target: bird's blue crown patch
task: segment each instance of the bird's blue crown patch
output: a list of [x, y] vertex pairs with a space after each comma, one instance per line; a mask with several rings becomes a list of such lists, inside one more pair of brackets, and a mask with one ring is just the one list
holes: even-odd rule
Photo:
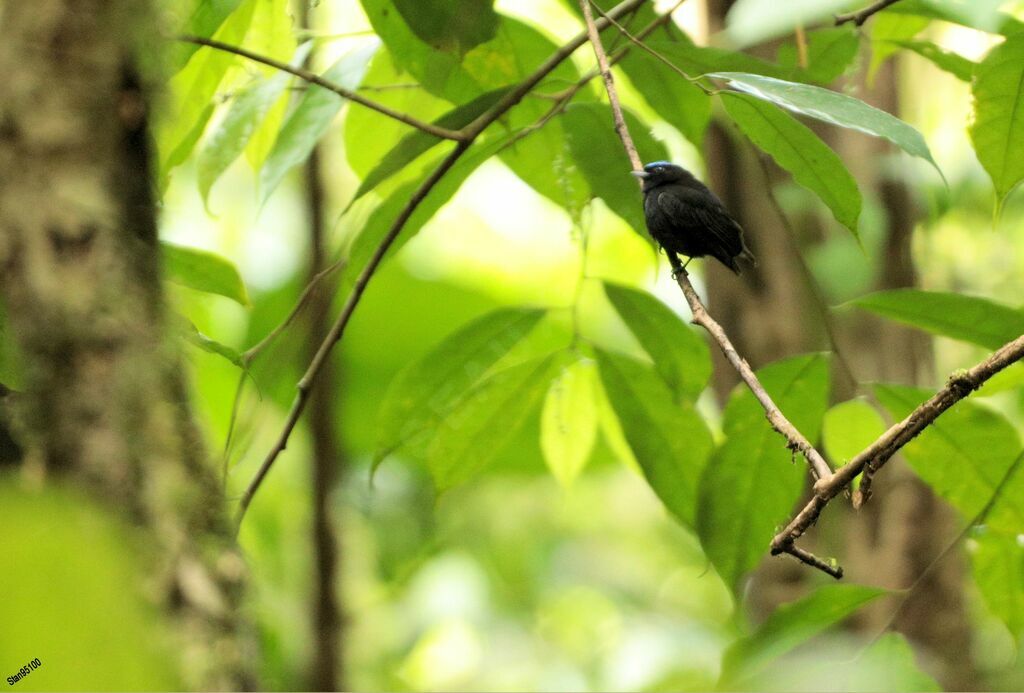
[[650, 170], [657, 167], [662, 166], [672, 166], [671, 162], [665, 161], [656, 161], [648, 163], [644, 166], [644, 170]]

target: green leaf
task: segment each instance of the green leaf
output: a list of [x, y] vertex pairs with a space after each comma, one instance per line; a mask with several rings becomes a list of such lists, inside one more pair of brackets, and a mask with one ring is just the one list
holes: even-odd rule
[[[260, 176], [261, 199], [264, 203], [289, 170], [304, 161], [331, 124], [343, 104], [343, 99], [338, 95], [322, 87], [311, 85], [282, 127], [271, 151], [263, 165]], [[378, 48], [377, 41], [368, 41], [349, 51], [323, 74], [323, 78], [349, 89], [355, 89], [361, 82], [369, 61]]]
[[[227, 18], [236, 10], [243, 0], [198, 0], [183, 29], [183, 33], [209, 39], [220, 27]], [[201, 46], [196, 44], [184, 42], [174, 42], [168, 48], [168, 68], [171, 73], [178, 72]]]
[[[228, 167], [243, 151], [262, 120], [288, 84], [291, 74], [279, 72], [271, 76], [258, 79], [237, 94], [225, 116], [207, 138], [197, 157], [196, 163], [198, 183], [205, 205], [212, 185]], [[301, 64], [313, 43], [305, 43], [292, 61], [293, 65]]]
[[814, 132], [772, 104], [748, 95], [724, 92], [721, 96], [727, 112], [749, 139], [774, 159], [779, 166], [791, 173], [796, 181], [819, 197], [832, 211], [836, 219], [857, 236], [857, 227], [862, 201], [856, 182], [841, 160]]
[[[430, 191], [409, 218], [399, 236], [390, 247], [385, 258], [393, 257], [455, 194], [468, 177], [482, 164], [499, 152], [513, 135], [477, 143], [463, 155]], [[344, 276], [348, 282], [364, 268], [390, 230], [393, 224], [422, 182], [440, 163], [439, 159], [428, 164], [423, 171], [420, 179], [410, 181], [397, 188], [372, 212], [349, 250], [348, 261]]]
[[615, 309], [653, 361], [655, 370], [674, 394], [677, 401], [682, 398], [695, 399], [707, 385], [712, 369], [710, 352], [706, 342], [694, 329], [687, 327], [675, 313], [659, 300], [645, 292], [605, 281], [604, 290]]
[[931, 42], [923, 41], [894, 41], [893, 44], [899, 47], [910, 50], [930, 61], [936, 66], [963, 81], [970, 82], [973, 78], [977, 64], [953, 52], [944, 49]]
[[629, 358], [596, 349], [601, 379], [609, 401], [618, 419], [625, 437], [649, 484], [671, 513], [686, 526], [693, 528], [699, 478], [712, 448], [711, 433], [690, 401], [674, 402], [670, 391], [648, 366]]
[[[614, 129], [613, 117], [609, 105], [594, 103], [571, 104], [562, 117], [573, 157], [596, 196], [601, 198], [613, 212], [622, 218], [638, 233], [648, 239], [639, 190], [629, 175], [632, 167]], [[669, 159], [666, 146], [653, 138], [648, 127], [629, 111], [624, 111], [624, 117], [642, 160], [646, 162]]]
[[598, 426], [596, 373], [592, 361], [575, 361], [567, 366], [551, 385], [545, 399], [542, 411], [540, 441], [545, 460], [552, 473], [562, 486], [569, 487], [586, 464], [595, 443]]
[[800, 114], [828, 123], [856, 130], [891, 141], [908, 153], [928, 161], [941, 173], [922, 135], [913, 127], [899, 119], [850, 96], [816, 86], [796, 83], [759, 75], [733, 72], [716, 72], [707, 76], [728, 81], [733, 88]]
[[754, 633], [733, 643], [724, 654], [722, 680], [737, 683], [753, 675], [770, 663], [850, 616], [863, 606], [884, 594], [886, 590], [851, 584], [830, 584], [819, 587], [802, 599], [782, 605], [776, 609]]
[[703, 145], [704, 136], [711, 117], [711, 100], [697, 85], [688, 81], [664, 63], [640, 49], [630, 51], [620, 65], [642, 96], [663, 119], [675, 127], [695, 146], [699, 148]]
[[[740, 590], [742, 578], [768, 553], [769, 543], [777, 527], [787, 518], [800, 495], [808, 474], [805, 461], [787, 450], [786, 440], [771, 428], [759, 403], [745, 387], [737, 387], [725, 409], [723, 423], [726, 439], [706, 468], [701, 480], [697, 528], [703, 547], [723, 580], [736, 592]], [[768, 393], [797, 429], [813, 442], [818, 438], [827, 404], [829, 389], [828, 357], [823, 354], [809, 354], [774, 363], [759, 370], [758, 376]]]
[[443, 420], [458, 402], [493, 366], [530, 332], [545, 313], [536, 309], [508, 308], [488, 313], [456, 331], [421, 358], [405, 367], [393, 380], [381, 405], [378, 421], [378, 439], [375, 464], [425, 431], [435, 427]]
[[991, 614], [1004, 622], [1016, 642], [1024, 635], [1024, 546], [1017, 535], [988, 531], [983, 531], [968, 544], [975, 582]]
[[394, 0], [394, 6], [410, 29], [423, 41], [436, 50], [454, 53], [461, 56], [476, 46], [493, 38], [498, 30], [498, 17], [493, 8], [493, 0], [461, 0], [455, 3], [448, 0]]
[[778, 59], [779, 66], [790, 67], [789, 79], [799, 81], [812, 81], [824, 84], [831, 83], [848, 69], [856, 56], [860, 45], [859, 33], [852, 25], [824, 28], [807, 32], [807, 68], [800, 68], [797, 45], [791, 41], [785, 43], [779, 48]]
[[901, 692], [941, 691], [942, 687], [916, 666], [914, 650], [899, 633], [887, 633], [854, 655], [847, 646], [825, 643], [824, 652], [809, 646], [771, 663], [758, 674], [746, 679], [739, 684], [745, 690], [782, 691], [815, 691], [820, 690], [888, 693]]
[[441, 492], [467, 480], [484, 469], [513, 437], [531, 415], [537, 412], [545, 392], [557, 372], [555, 356], [534, 359], [498, 372], [486, 378], [462, 398], [440, 424], [429, 447], [427, 464], [434, 478], [436, 486]]
[[[437, 137], [414, 129], [403, 137], [379, 162], [364, 178], [354, 197], [353, 201], [358, 199], [395, 173], [403, 169], [410, 163], [442, 141]], [[442, 116], [432, 121], [435, 125], [455, 130], [464, 127], [495, 104], [508, 90], [500, 89], [486, 93], [466, 104], [455, 108]]]
[[[157, 134], [160, 163], [158, 176], [161, 190], [165, 189], [169, 179], [170, 172], [188, 158], [214, 111], [216, 92], [229, 69], [238, 60], [237, 56], [208, 47], [202, 47], [193, 54], [185, 67], [171, 79], [165, 117], [160, 119]], [[249, 29], [257, 0], [244, 0], [215, 33], [215, 38], [226, 43], [237, 45], [242, 43]]]
[[880, 414], [864, 400], [854, 399], [835, 405], [825, 413], [822, 432], [825, 450], [836, 467], [846, 463], [874, 442], [887, 428]]
[[871, 60], [868, 71], [869, 83], [873, 82], [879, 68], [893, 55], [898, 52], [899, 48], [897, 42], [909, 40], [922, 31], [929, 25], [929, 19], [920, 16], [881, 12], [874, 17], [870, 25], [871, 49]]
[[973, 343], [994, 350], [1024, 333], [1024, 312], [983, 298], [961, 294], [910, 289], [899, 289], [872, 293], [853, 300], [843, 305], [854, 305], [879, 315], [923, 329], [931, 333]]
[[221, 356], [237, 367], [244, 368], [242, 356], [240, 352], [211, 338], [199, 331], [193, 323], [184, 316], [179, 315], [177, 321], [181, 328], [182, 333], [189, 342], [204, 351]]
[[1024, 34], [1008, 38], [1003, 44], [994, 48], [978, 66], [973, 84], [974, 116], [969, 131], [974, 148], [980, 162], [992, 179], [997, 199], [997, 213], [1002, 207], [1008, 195], [1024, 178], [1024, 158], [1019, 155], [1024, 149]]
[[[647, 45], [660, 54], [691, 77], [697, 77], [708, 73], [721, 72], [739, 72], [766, 75], [781, 78], [788, 77], [790, 70], [752, 55], [743, 52], [707, 46], [697, 46], [687, 38], [676, 42], [657, 40], [644, 41]], [[676, 79], [682, 80], [682, 77], [677, 75]]]
[[218, 255], [203, 250], [161, 242], [162, 261], [166, 279], [198, 291], [220, 295], [231, 299], [244, 306], [250, 306], [248, 294], [237, 268], [228, 260]]
[[[1020, 438], [1014, 426], [1001, 414], [980, 404], [967, 400], [959, 402], [940, 416], [916, 438], [902, 449], [902, 454], [916, 474], [966, 518], [974, 518], [990, 500], [1022, 450]], [[999, 500], [987, 515], [986, 523], [995, 529], [1024, 534], [1024, 474], [1015, 474], [1002, 491]], [[879, 400], [896, 420], [902, 420], [919, 404], [933, 393], [903, 386], [878, 384], [874, 389]]]
[[994, 33], [1010, 36], [1024, 31], [1024, 22], [1019, 21], [1009, 14], [997, 11], [1002, 0], [903, 0], [887, 8], [883, 14], [908, 14], [931, 18]]
[[780, 12], [778, 4], [772, 0], [737, 0], [730, 8], [726, 18], [727, 32], [733, 43], [740, 46], [750, 45], [791, 32], [798, 26], [806, 26], [815, 24], [859, 3], [855, 0], [791, 0], [785, 4], [785, 12]]

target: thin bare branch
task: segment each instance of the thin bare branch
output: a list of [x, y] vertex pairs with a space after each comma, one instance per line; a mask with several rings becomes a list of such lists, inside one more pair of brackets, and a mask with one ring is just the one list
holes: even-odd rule
[[894, 4], [900, 0], [880, 0], [859, 11], [851, 13], [838, 15], [834, 18], [836, 26], [852, 22], [858, 27], [863, 25], [868, 18]]
[[794, 545], [790, 545], [783, 551], [793, 556], [805, 564], [822, 571], [838, 580], [843, 577], [843, 569], [835, 563], [824, 560], [805, 550]]
[[783, 552], [815, 522], [828, 502], [848, 486], [856, 476], [870, 466], [875, 471], [881, 468], [893, 455], [930, 425], [944, 412], [978, 388], [992, 376], [1024, 357], [1024, 334], [1005, 345], [971, 369], [953, 374], [945, 386], [900, 422], [891, 427], [871, 445], [834, 473], [831, 478], [817, 481], [812, 498], [796, 516], [772, 541], [771, 550], [774, 555]]
[[464, 132], [452, 130], [422, 121], [414, 117], [394, 110], [320, 76], [304, 68], [292, 66], [287, 63], [235, 46], [217, 40], [185, 35], [178, 40], [234, 54], [291, 74], [305, 81], [329, 90], [344, 98], [427, 133], [443, 139], [462, 141], [466, 139]]

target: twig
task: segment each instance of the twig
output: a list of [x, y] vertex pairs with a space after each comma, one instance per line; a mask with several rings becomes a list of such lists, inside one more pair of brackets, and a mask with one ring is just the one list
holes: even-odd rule
[[835, 564], [821, 559], [807, 551], [794, 545], [790, 545], [784, 551], [806, 564], [824, 572], [838, 580], [843, 577], [843, 569], [839, 566]]
[[[692, 311], [693, 321], [706, 329], [763, 407], [767, 418], [774, 429], [785, 437], [789, 448], [800, 451], [808, 461], [809, 467], [819, 482], [830, 479], [832, 473], [826, 461], [810, 443], [788, 420], [777, 407], [745, 360], [738, 353], [721, 326], [710, 316], [689, 280], [688, 275], [677, 257], [668, 253], [674, 276]], [[600, 40], [590, 8], [589, 0], [579, 0], [587, 24], [590, 37], [605, 84], [614, 117], [615, 127], [635, 171], [642, 171], [642, 164], [626, 125], [606, 55]], [[810, 553], [796, 547], [791, 543], [784, 549], [803, 562], [838, 578], [842, 575], [842, 570], [815, 557]]]
[[[456, 147], [423, 182], [404, 207], [358, 277], [339, 315], [298, 384], [296, 396], [280, 434], [241, 498], [235, 522], [239, 526], [253, 498], [276, 459], [286, 448], [288, 440], [309, 400], [309, 394], [322, 367], [334, 346], [340, 339], [367, 285], [387, 252], [421, 202], [467, 150], [482, 132], [516, 104], [562, 62], [587, 40], [588, 33], [582, 33], [560, 48], [518, 86], [509, 92], [495, 105], [462, 130]], [[626, 0], [609, 12], [610, 18], [617, 17], [643, 4], [646, 0]], [[601, 23], [607, 27], [608, 20]]]
[[[707, 330], [765, 410], [766, 416], [773, 427], [788, 440], [788, 447], [801, 452], [807, 459], [812, 471], [819, 480], [831, 477], [831, 470], [823, 458], [797, 429], [786, 418], [774, 403], [744, 359], [738, 353], [723, 329], [708, 313], [677, 258], [669, 254], [678, 283], [690, 306], [693, 314], [693, 322], [699, 324]], [[624, 120], [621, 106], [603, 47], [594, 25], [589, 0], [579, 0], [604, 79], [614, 117], [616, 129], [635, 171], [641, 171], [643, 166]]]
[[859, 11], [851, 13], [838, 15], [835, 16], [835, 24], [838, 26], [852, 21], [858, 27], [863, 25], [867, 19], [873, 15], [898, 2], [900, 0], [879, 0], [879, 1]]
[[463, 132], [452, 130], [422, 121], [412, 116], [394, 110], [320, 76], [304, 68], [292, 66], [287, 63], [238, 47], [217, 40], [188, 35], [179, 36], [179, 40], [238, 55], [288, 73], [333, 92], [344, 98], [354, 102], [427, 133], [443, 139], [458, 141], [464, 141], [467, 137]]
[[812, 498], [790, 523], [771, 542], [771, 551], [773, 555], [783, 552], [813, 524], [829, 501], [847, 487], [857, 475], [870, 465], [877, 472], [893, 455], [957, 402], [966, 397], [994, 375], [1024, 357], [1024, 334], [1005, 345], [971, 369], [954, 373], [944, 387], [900, 422], [891, 427], [871, 445], [834, 473], [831, 478], [817, 481]]
[[[643, 50], [667, 66], [688, 81], [692, 83], [699, 88], [706, 94], [711, 95], [713, 91], [705, 86], [701, 81], [701, 77], [693, 77], [680, 68], [659, 52], [653, 49], [642, 41], [643, 35], [634, 35], [619, 23], [612, 19], [609, 19], [610, 23], [623, 35], [635, 45]], [[607, 14], [591, 0], [593, 7], [603, 18], [608, 19]], [[680, 0], [675, 7], [680, 6], [684, 0]], [[674, 8], [665, 15], [670, 16], [675, 8]]]

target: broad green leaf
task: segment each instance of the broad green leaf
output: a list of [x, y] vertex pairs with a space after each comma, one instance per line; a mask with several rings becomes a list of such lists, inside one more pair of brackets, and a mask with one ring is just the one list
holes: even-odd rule
[[997, 11], [1002, 0], [902, 0], [886, 8], [883, 14], [909, 14], [935, 19], [1008, 36], [1024, 32], [1024, 23], [1009, 14]]
[[638, 49], [630, 51], [620, 64], [636, 88], [650, 105], [662, 118], [675, 127], [696, 147], [702, 147], [705, 133], [711, 118], [711, 100], [699, 87], [688, 81], [664, 63], [648, 53]]
[[973, 78], [977, 64], [955, 53], [944, 49], [931, 42], [923, 41], [894, 41], [893, 44], [901, 48], [911, 50], [931, 62], [937, 67], [953, 75], [962, 81], [970, 82]]
[[[395, 173], [404, 168], [422, 154], [428, 151], [443, 140], [431, 135], [415, 129], [404, 136], [379, 162], [364, 178], [354, 197], [358, 199]], [[508, 91], [502, 89], [486, 93], [466, 104], [455, 108], [432, 122], [436, 125], [450, 129], [459, 129], [467, 125], [491, 107]]]
[[394, 0], [394, 5], [407, 25], [421, 40], [437, 50], [453, 53], [461, 56], [476, 46], [493, 38], [498, 28], [498, 17], [493, 8], [493, 0], [463, 0], [457, 3], [446, 0]]
[[185, 337], [189, 342], [206, 352], [218, 355], [240, 368], [244, 368], [242, 356], [237, 350], [215, 340], [200, 332], [190, 320], [183, 316], [178, 316], [178, 322]]
[[[205, 204], [213, 184], [228, 167], [244, 150], [250, 138], [287, 85], [291, 76], [283, 71], [272, 76], [259, 78], [236, 95], [227, 113], [207, 138], [197, 157], [196, 165], [199, 188]], [[292, 64], [301, 64], [312, 45], [307, 42], [295, 57]]]
[[484, 469], [513, 437], [530, 416], [537, 413], [551, 380], [557, 373], [555, 356], [534, 359], [500, 371], [484, 379], [460, 400], [439, 425], [429, 447], [427, 463], [438, 489], [443, 491], [467, 480]]
[[807, 67], [802, 69], [799, 65], [799, 55], [795, 42], [786, 42], [779, 48], [778, 59], [780, 66], [790, 68], [789, 79], [796, 81], [812, 81], [824, 84], [831, 83], [849, 68], [857, 54], [860, 44], [859, 34], [855, 28], [848, 25], [836, 27], [828, 27], [807, 32]]
[[[304, 49], [299, 49], [292, 28], [292, 22], [289, 13], [290, 0], [265, 0], [258, 3], [246, 41], [246, 47], [259, 53], [281, 60], [292, 60], [293, 64], [300, 64], [305, 58]], [[258, 171], [272, 147], [289, 105], [290, 94], [284, 92], [266, 110], [250, 136], [245, 151], [246, 158], [253, 170]], [[278, 71], [274, 68], [249, 62], [246, 66], [248, 70], [262, 72], [264, 77], [272, 78]]]
[[684, 324], [676, 314], [659, 300], [645, 292], [605, 281], [604, 290], [615, 309], [653, 361], [655, 370], [678, 400], [682, 398], [695, 399], [706, 387], [711, 374], [711, 361], [709, 348], [702, 336]]
[[[393, 257], [455, 194], [468, 177], [482, 164], [500, 151], [507, 143], [509, 137], [477, 143], [463, 155], [430, 191], [409, 218], [398, 237], [390, 247], [385, 258]], [[440, 163], [438, 159], [425, 166], [420, 179], [410, 181], [397, 188], [372, 212], [350, 248], [345, 275], [347, 281], [362, 271], [390, 230], [396, 220], [422, 182]]]
[[626, 357], [597, 349], [597, 358], [602, 382], [609, 401], [618, 419], [625, 437], [649, 484], [670, 512], [686, 526], [693, 528], [699, 478], [712, 448], [711, 433], [690, 401], [674, 402], [671, 392], [650, 367]]
[[871, 59], [868, 71], [868, 79], [872, 83], [878, 70], [891, 56], [897, 52], [899, 47], [897, 42], [910, 40], [928, 26], [930, 22], [927, 18], [915, 15], [882, 12], [874, 16], [870, 25], [871, 49]]
[[568, 140], [565, 122], [560, 118], [552, 119], [539, 129], [532, 128], [550, 109], [551, 103], [537, 99], [527, 99], [508, 114], [506, 124], [503, 120], [495, 128], [508, 128], [524, 132], [526, 136], [516, 140], [500, 152], [501, 161], [537, 192], [564, 209], [576, 225], [580, 224], [582, 212], [592, 197], [590, 186], [576, 164]]
[[161, 242], [162, 261], [166, 279], [198, 291], [220, 295], [231, 299], [244, 306], [250, 305], [248, 294], [236, 267], [228, 260], [218, 255], [203, 250]]
[[551, 385], [545, 399], [541, 416], [541, 433], [540, 441], [545, 460], [552, 473], [562, 486], [569, 487], [587, 463], [595, 442], [598, 426], [596, 373], [592, 361], [575, 361], [567, 366]]
[[[605, 104], [581, 103], [568, 106], [562, 118], [573, 156], [594, 194], [602, 199], [612, 211], [622, 218], [638, 233], [647, 238], [640, 193], [630, 174], [632, 167], [615, 131], [611, 108]], [[653, 138], [648, 127], [629, 111], [624, 111], [625, 120], [643, 162], [669, 159], [666, 146]]]
[[[744, 575], [768, 555], [769, 543], [776, 528], [788, 517], [808, 478], [806, 461], [788, 451], [785, 439], [771, 428], [760, 405], [749, 391], [740, 385], [733, 394], [724, 412], [723, 427], [726, 439], [707, 466], [701, 479], [697, 526], [702, 545], [724, 582], [738, 593]], [[829, 393], [829, 364], [827, 354], [809, 354], [770, 364], [758, 371], [759, 379], [786, 417], [812, 442], [818, 439]]]
[[[373, 100], [399, 112], [412, 114], [423, 120], [433, 120], [450, 111], [452, 107], [450, 103], [429, 93], [409, 76], [394, 65], [394, 60], [389, 51], [380, 50], [374, 56], [360, 86], [361, 92]], [[345, 155], [350, 166], [360, 178], [365, 178], [398, 143], [401, 139], [413, 131], [410, 127], [394, 119], [388, 118], [367, 108], [354, 107], [347, 110], [344, 119]], [[366, 132], [372, 132], [374, 137], [367, 137]]]
[[[486, 92], [516, 83], [532, 72], [555, 52], [557, 47], [538, 30], [512, 17], [499, 15], [498, 27], [494, 38], [475, 47], [463, 56], [437, 49], [415, 34], [390, 0], [361, 0], [361, 4], [376, 33], [386, 45], [398, 69], [406, 71], [429, 92], [457, 104], [463, 104]], [[566, 61], [548, 76], [564, 86], [577, 72], [570, 61]]]
[[983, 530], [968, 545], [975, 582], [991, 614], [1003, 622], [1009, 630], [1015, 641], [1019, 641], [1024, 634], [1024, 545], [1018, 535]]
[[997, 373], [985, 382], [975, 395], [977, 397], [985, 397], [994, 395], [1011, 390], [1024, 390], [1024, 364], [1017, 363]]
[[[304, 161], [331, 124], [343, 104], [343, 99], [338, 95], [322, 87], [311, 85], [284, 124], [261, 170], [260, 179], [261, 198], [264, 203], [289, 170]], [[349, 89], [355, 89], [361, 82], [369, 61], [378, 48], [377, 41], [367, 41], [343, 55], [336, 63], [323, 74], [324, 78]]]
[[[243, 0], [198, 0], [183, 29], [183, 33], [209, 39], [220, 27], [227, 18], [236, 10]], [[174, 42], [168, 48], [168, 66], [172, 74], [182, 68], [200, 47], [196, 44], [184, 42]]]
[[793, 31], [795, 27], [813, 25], [859, 3], [855, 0], [790, 0], [785, 7], [785, 12], [781, 12], [778, 4], [772, 0], [737, 0], [731, 7], [726, 17], [726, 30], [733, 43], [740, 46], [751, 45]]
[[887, 428], [880, 414], [864, 400], [854, 399], [835, 405], [825, 413], [822, 432], [825, 450], [835, 467], [843, 465], [873, 443]]
[[961, 294], [910, 289], [897, 289], [872, 293], [853, 300], [848, 303], [882, 316], [920, 328], [935, 334], [980, 345], [994, 350], [1024, 333], [1024, 312], [984, 298]]
[[[171, 171], [187, 159], [204, 130], [214, 110], [216, 92], [230, 67], [241, 59], [229, 53], [204, 46], [192, 54], [186, 66], [171, 79], [166, 116], [159, 121], [157, 140], [160, 153], [159, 180], [161, 189], [165, 189]], [[222, 23], [214, 38], [236, 46], [242, 43], [249, 29], [257, 0], [246, 0]]]
[[1008, 195], [1024, 178], [1024, 158], [1020, 154], [1024, 149], [1024, 34], [1009, 37], [1003, 44], [994, 47], [976, 69], [973, 86], [974, 114], [969, 131], [974, 148], [980, 162], [992, 179], [997, 199], [997, 213], [1002, 207]]
[[772, 104], [745, 94], [724, 92], [721, 96], [728, 114], [752, 142], [771, 156], [779, 166], [791, 173], [796, 181], [815, 194], [830, 208], [837, 220], [849, 229], [856, 236], [862, 201], [856, 182], [839, 157], [810, 129]]
[[437, 426], [467, 392], [538, 323], [545, 312], [534, 309], [509, 308], [495, 311], [476, 319], [448, 337], [423, 357], [405, 367], [395, 378], [389, 387], [380, 408], [375, 463], [423, 432]]
[[754, 633], [733, 643], [726, 652], [723, 659], [723, 681], [739, 682], [753, 675], [770, 663], [850, 616], [861, 607], [884, 594], [886, 590], [851, 584], [829, 584], [817, 588], [802, 599], [779, 606]]
[[[902, 449], [902, 454], [916, 474], [966, 518], [974, 518], [991, 499], [1022, 451], [1020, 438], [1015, 428], [1002, 414], [972, 401], [964, 400], [954, 405]], [[1024, 474], [1017, 473], [1004, 486], [997, 503], [987, 514], [986, 523], [997, 530], [1024, 533]], [[879, 400], [896, 420], [901, 420], [933, 393], [915, 388], [881, 384], [874, 387]]]
[[811, 85], [801, 84], [754, 74], [731, 72], [718, 72], [707, 75], [714, 78], [725, 80], [735, 89], [776, 104], [794, 112], [828, 123], [856, 130], [889, 140], [910, 154], [928, 161], [940, 172], [922, 135], [913, 127], [901, 120], [848, 95]]
[[899, 633], [887, 633], [863, 649], [851, 651], [846, 643], [827, 643], [820, 649], [803, 648], [770, 663], [758, 674], [744, 680], [738, 684], [742, 690], [753, 690], [771, 692], [817, 691], [822, 690], [867, 693], [917, 693], [923, 691], [942, 691], [941, 687], [917, 666], [913, 649]]
[[[766, 75], [781, 78], [787, 77], [791, 73], [788, 69], [744, 52], [708, 46], [696, 46], [687, 37], [682, 40], [673, 42], [661, 40], [650, 40], [645, 43], [691, 77], [698, 77], [707, 73], [722, 72], [739, 72]], [[677, 75], [676, 79], [682, 80], [682, 77]]]

